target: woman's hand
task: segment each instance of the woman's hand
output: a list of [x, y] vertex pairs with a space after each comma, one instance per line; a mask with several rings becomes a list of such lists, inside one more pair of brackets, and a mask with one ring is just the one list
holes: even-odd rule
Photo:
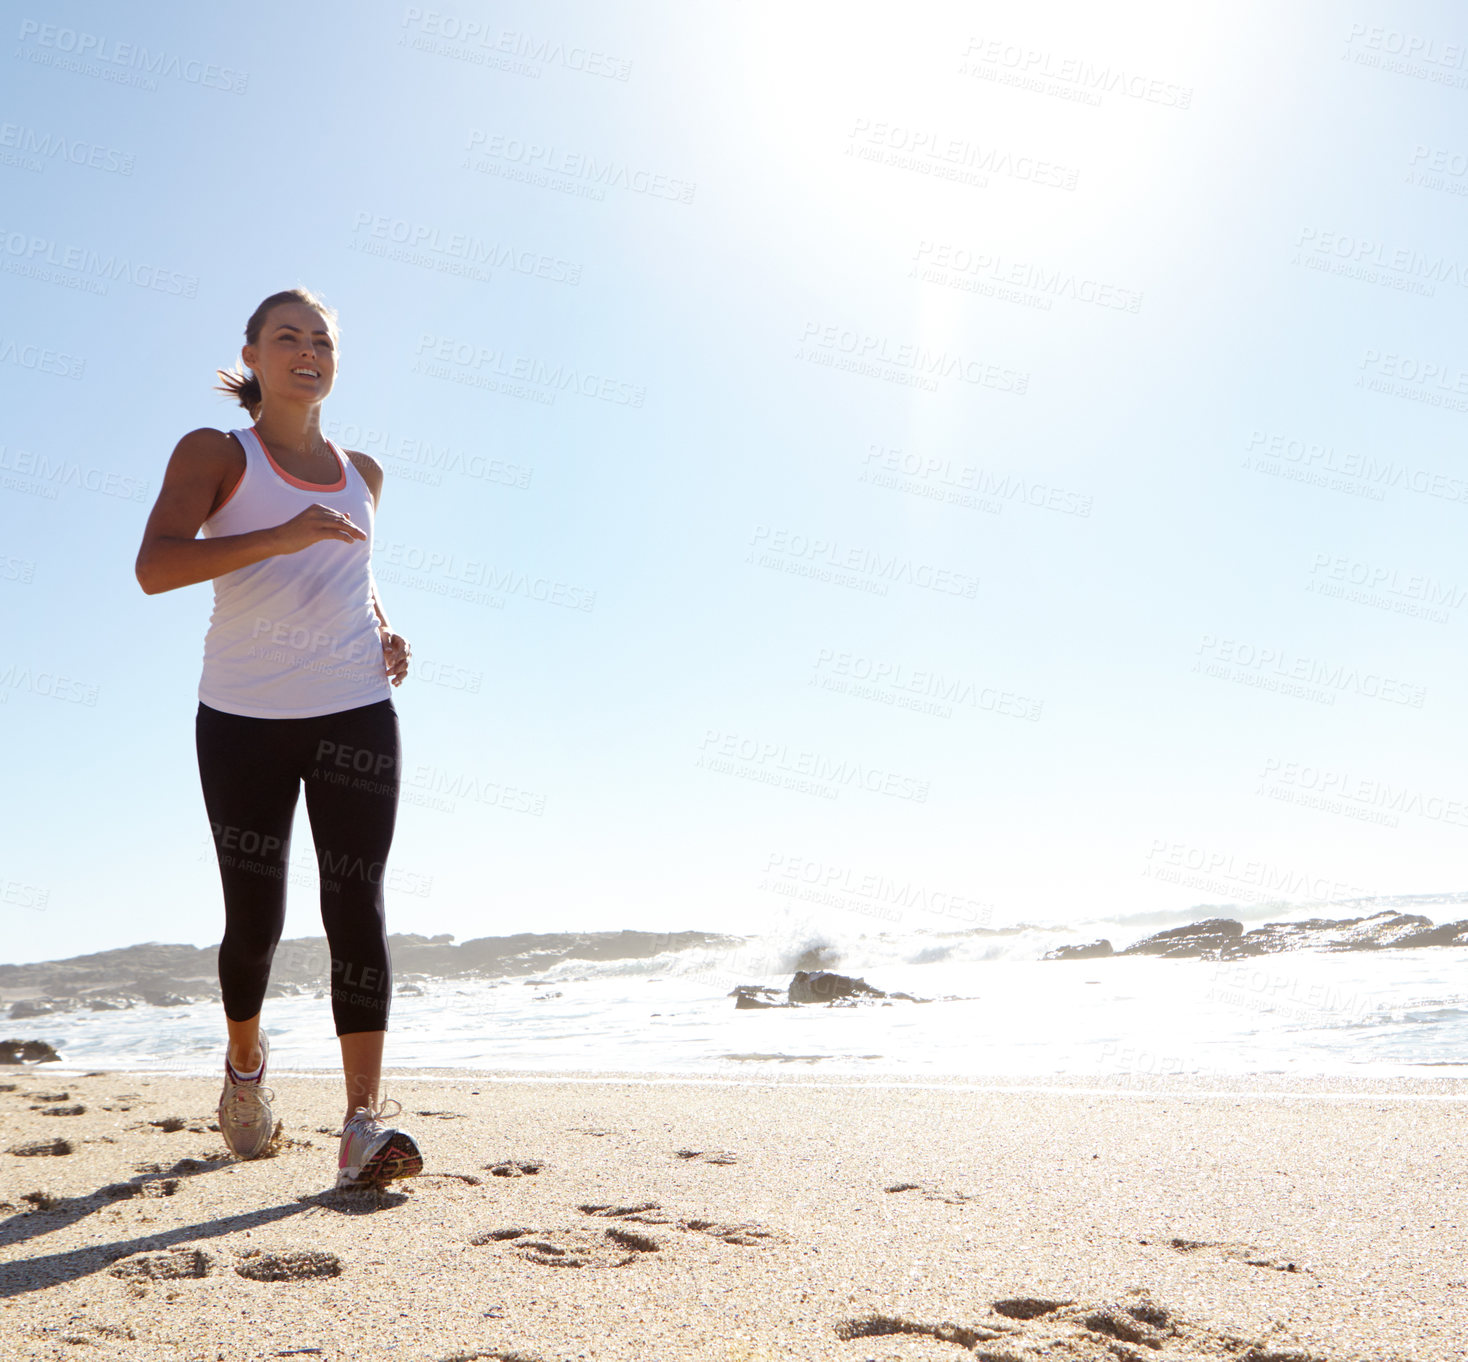
[[279, 554], [293, 553], [326, 539], [335, 539], [350, 542], [366, 540], [366, 532], [356, 525], [347, 515], [316, 502], [291, 519], [275, 527], [274, 533]]
[[412, 648], [405, 639], [389, 630], [386, 626], [379, 625], [379, 631], [382, 642], [385, 667], [392, 685], [399, 686], [407, 673]]

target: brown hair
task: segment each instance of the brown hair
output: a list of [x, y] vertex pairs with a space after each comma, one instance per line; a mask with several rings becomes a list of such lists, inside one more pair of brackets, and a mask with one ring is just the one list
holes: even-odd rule
[[[320, 298], [308, 290], [300, 287], [274, 293], [262, 301], [251, 316], [245, 328], [246, 344], [257, 345], [270, 309], [280, 304], [294, 302], [304, 303], [321, 313], [335, 341], [337, 334], [337, 313]], [[215, 389], [234, 397], [250, 414], [253, 419], [257, 418], [262, 400], [262, 391], [258, 380], [253, 373], [235, 366], [228, 370], [215, 370], [222, 381]]]

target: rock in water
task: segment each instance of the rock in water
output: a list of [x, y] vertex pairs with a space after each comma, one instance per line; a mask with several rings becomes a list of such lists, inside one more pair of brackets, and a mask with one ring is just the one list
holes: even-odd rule
[[52, 999], [43, 998], [19, 1000], [13, 1003], [8, 1014], [13, 1019], [27, 1019], [53, 1013], [64, 1009], [62, 1004]]
[[786, 1001], [776, 1001], [782, 996], [778, 990], [767, 986], [747, 984], [735, 987], [728, 996], [734, 996], [736, 1000], [736, 1010], [760, 1009], [789, 1006]]
[[856, 996], [887, 997], [884, 992], [870, 986], [863, 980], [825, 971], [796, 971], [788, 988], [788, 1001], [793, 1004], [830, 1002], [835, 999]]
[[0, 1064], [12, 1065], [24, 1062], [44, 1062], [57, 1061], [61, 1058], [51, 1045], [41, 1040], [20, 1040], [9, 1039], [0, 1041]]

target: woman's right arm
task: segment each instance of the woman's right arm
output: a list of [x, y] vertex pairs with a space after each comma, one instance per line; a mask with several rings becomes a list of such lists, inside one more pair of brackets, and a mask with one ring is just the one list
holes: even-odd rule
[[365, 539], [365, 533], [341, 513], [316, 503], [283, 524], [237, 535], [198, 539], [198, 530], [241, 475], [242, 454], [227, 433], [203, 427], [182, 437], [172, 454], [158, 496], [147, 523], [134, 568], [143, 592], [151, 595], [208, 580], [276, 555], [294, 552], [327, 538], [351, 541]]

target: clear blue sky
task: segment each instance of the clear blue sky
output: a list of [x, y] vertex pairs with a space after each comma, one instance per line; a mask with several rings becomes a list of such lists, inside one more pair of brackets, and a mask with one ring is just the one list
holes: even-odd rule
[[[783, 910], [778, 885], [833, 885], [837, 921], [897, 885], [911, 926], [940, 925], [948, 901], [998, 923], [1240, 900], [1267, 882], [1289, 899], [1457, 889], [1463, 884], [1468, 383], [1468, 24], [1448, 4], [1024, 6], [636, 6], [188, 6], [169, 2], [124, 13], [102, 3], [11, 8], [0, 114], [0, 306], [1, 956], [33, 960], [146, 940], [217, 941], [222, 913], [193, 752], [193, 716], [210, 587], [144, 597], [131, 566], [169, 451], [187, 430], [249, 421], [210, 388], [262, 296], [303, 283], [340, 310], [342, 372], [324, 411], [328, 433], [386, 466], [375, 562], [386, 607], [419, 664], [398, 694], [408, 775], [388, 895], [392, 929], [473, 935], [588, 928], [757, 930]], [[305, 809], [298, 809], [289, 935], [318, 933]]]

